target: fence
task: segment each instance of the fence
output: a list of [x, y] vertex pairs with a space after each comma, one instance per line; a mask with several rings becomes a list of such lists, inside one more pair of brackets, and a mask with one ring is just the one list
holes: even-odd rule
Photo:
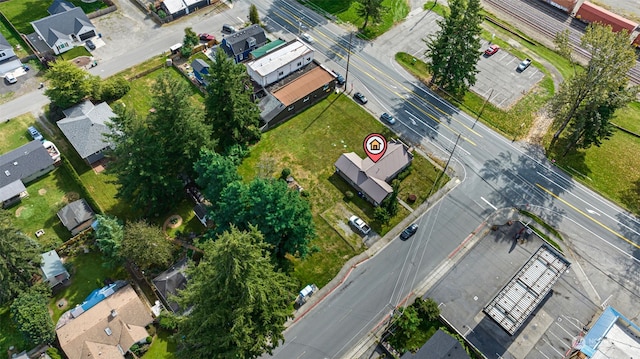
[[93, 19], [97, 17], [102, 16], [115, 11], [117, 10], [117, 7], [114, 5], [112, 5], [104, 9], [97, 10], [88, 14], [87, 13], [87, 17], [90, 19]]

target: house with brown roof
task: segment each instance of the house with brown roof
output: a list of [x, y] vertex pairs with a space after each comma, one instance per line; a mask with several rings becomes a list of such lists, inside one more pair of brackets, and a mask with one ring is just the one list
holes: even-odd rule
[[57, 326], [56, 333], [61, 347], [69, 359], [123, 359], [133, 344], [144, 342], [149, 334], [145, 329], [153, 320], [148, 307], [142, 302], [131, 286], [127, 284], [88, 309], [75, 315], [63, 315]]
[[377, 206], [388, 196], [393, 193], [393, 189], [390, 184], [393, 179], [411, 164], [413, 157], [410, 148], [399, 140], [390, 140], [387, 145], [387, 149], [385, 153], [377, 162], [373, 162], [370, 158], [361, 159], [355, 152], [343, 153], [335, 163], [336, 172], [365, 198], [375, 206]]

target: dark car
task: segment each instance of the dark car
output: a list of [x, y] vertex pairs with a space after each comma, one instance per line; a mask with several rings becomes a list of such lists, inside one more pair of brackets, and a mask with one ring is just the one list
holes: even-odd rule
[[391, 125], [393, 125], [396, 123], [396, 119], [391, 115], [385, 112], [385, 113], [382, 114], [380, 118], [382, 121], [386, 122]]
[[344, 77], [340, 74], [336, 74], [336, 81], [339, 86], [343, 86], [345, 83], [346, 82]]
[[494, 44], [492, 44], [484, 52], [486, 56], [490, 56], [496, 53], [500, 50], [500, 47], [498, 45]]
[[225, 23], [222, 27], [222, 31], [223, 33], [227, 33], [232, 34], [236, 32], [235, 26], [234, 28], [233, 26], [226, 24]]
[[93, 44], [92, 40], [87, 40], [86, 42], [86, 46], [91, 50], [97, 49], [96, 48], [96, 47], [94, 43]]
[[362, 93], [358, 92], [356, 92], [353, 97], [358, 102], [364, 105], [365, 104], [369, 101], [368, 100]]
[[408, 227], [400, 234], [400, 238], [403, 240], [407, 240], [408, 239], [416, 233], [418, 229], [418, 225], [414, 223], [415, 224], [412, 224]]

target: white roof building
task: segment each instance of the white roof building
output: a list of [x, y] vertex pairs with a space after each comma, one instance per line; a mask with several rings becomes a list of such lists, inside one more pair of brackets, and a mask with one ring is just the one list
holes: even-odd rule
[[274, 51], [246, 64], [248, 73], [252, 80], [264, 87], [276, 82], [290, 74], [312, 62], [314, 57], [314, 50], [306, 44], [298, 40], [294, 40], [286, 45], [281, 47]]

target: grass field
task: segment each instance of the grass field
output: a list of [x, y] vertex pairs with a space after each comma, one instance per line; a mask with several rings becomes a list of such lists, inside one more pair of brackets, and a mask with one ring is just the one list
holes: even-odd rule
[[[386, 9], [379, 24], [375, 24], [369, 21], [366, 29], [357, 35], [369, 39], [376, 38], [391, 28], [395, 24], [403, 20], [408, 14], [410, 9], [407, 0], [383, 0], [382, 4]], [[357, 11], [358, 2], [350, 0], [310, 0], [309, 2], [329, 13], [337, 16], [340, 20], [351, 23], [360, 29], [364, 23], [364, 20], [358, 16]]]
[[[47, 10], [51, 3], [50, 1], [28, 0], [8, 0], [10, 1], [0, 2], [0, 9], [8, 19], [20, 33], [29, 34], [35, 32], [30, 22], [49, 16]], [[78, 7], [81, 7], [86, 14], [102, 8], [108, 7], [101, 1], [97, 1], [93, 3], [86, 3], [81, 0], [70, 0], [71, 3]]]
[[158, 329], [157, 334], [152, 343], [149, 349], [142, 357], [142, 359], [173, 359], [177, 357], [173, 354], [176, 350], [176, 343], [169, 338], [170, 334], [162, 329]]
[[70, 50], [58, 56], [67, 61], [69, 61], [76, 58], [76, 57], [87, 56], [92, 56], [90, 52], [84, 47], [86, 46], [76, 46]]
[[30, 52], [30, 49], [17, 32], [13, 31], [9, 24], [8, 20], [1, 16], [0, 17], [0, 34], [2, 34], [8, 42], [13, 48], [19, 58], [27, 56]]
[[[321, 287], [335, 276], [345, 261], [363, 249], [359, 237], [354, 240], [342, 238], [337, 220], [346, 223], [349, 214], [355, 214], [361, 217], [382, 235], [399, 222], [408, 213], [403, 207], [400, 214], [393, 219], [389, 225], [383, 226], [373, 220], [373, 207], [362, 199], [356, 196], [349, 200], [345, 199], [345, 192], [355, 190], [335, 173], [334, 163], [342, 153], [355, 151], [359, 156], [364, 157], [362, 141], [369, 133], [378, 132], [392, 139], [392, 133], [363, 109], [346, 96], [332, 94], [327, 98], [280, 126], [263, 134], [262, 140], [252, 148], [250, 156], [245, 160], [238, 170], [245, 180], [251, 180], [258, 172], [258, 168], [269, 162], [277, 164], [271, 175], [277, 176], [284, 167], [290, 168], [294, 177], [309, 194], [317, 235], [312, 244], [318, 247], [320, 251], [303, 260], [293, 259], [295, 271], [291, 274], [302, 284], [314, 283]], [[429, 178], [435, 178], [436, 171], [428, 161], [418, 159], [410, 176], [405, 179], [401, 185], [418, 194], [427, 193], [430, 188]], [[421, 178], [422, 188], [412, 187], [413, 178]]]
[[36, 124], [36, 119], [30, 114], [25, 114], [6, 122], [0, 123], [0, 154], [3, 154], [19, 147], [31, 141], [32, 139], [27, 131], [27, 127], [34, 125], [42, 134], [42, 128]]

